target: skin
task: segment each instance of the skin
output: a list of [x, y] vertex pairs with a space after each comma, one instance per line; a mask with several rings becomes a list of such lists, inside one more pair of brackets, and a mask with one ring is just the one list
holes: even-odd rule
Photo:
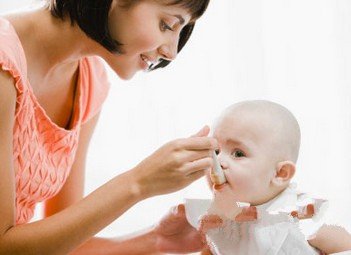
[[214, 130], [213, 136], [218, 140], [220, 149], [218, 153], [218, 159], [221, 165], [227, 180], [227, 184], [231, 191], [231, 197], [236, 201], [247, 202], [253, 205], [260, 205], [270, 200], [281, 192], [288, 184], [290, 180], [294, 175], [295, 167], [294, 163], [288, 160], [277, 162], [276, 159], [273, 138], [270, 134], [272, 133], [272, 126], [265, 124], [264, 119], [254, 112], [245, 112], [244, 114], [239, 110], [233, 110], [223, 115], [219, 120]]
[[310, 245], [314, 246], [327, 254], [336, 253], [346, 251], [351, 251], [351, 235], [342, 227], [334, 225], [323, 225], [320, 229], [316, 234], [315, 237], [309, 240]]
[[[257, 212], [255, 207], [239, 208], [234, 204], [228, 203], [228, 201], [235, 201], [246, 202], [253, 206], [262, 204], [267, 202], [276, 196], [287, 187], [295, 172], [295, 165], [292, 161], [288, 160], [287, 154], [282, 158], [285, 160], [279, 161], [282, 157], [277, 157], [277, 151], [275, 147], [278, 143], [274, 140], [279, 138], [272, 135], [273, 131], [280, 133], [270, 124], [275, 122], [271, 114], [265, 115], [247, 107], [254, 103], [248, 101], [243, 109], [240, 104], [234, 105], [225, 110], [218, 120], [213, 131], [213, 135], [217, 140], [220, 148], [217, 152], [218, 160], [224, 172], [227, 182], [222, 185], [217, 185], [212, 183], [209, 170], [206, 175], [210, 187], [213, 188], [214, 197], [214, 201], [210, 209], [210, 214], [203, 217], [200, 224], [200, 232], [204, 235], [209, 229], [221, 226], [222, 222], [222, 218], [228, 218], [240, 222], [244, 222], [257, 219]], [[272, 106], [264, 103], [260, 103], [259, 108], [261, 110]], [[210, 253], [206, 249], [203, 254]]]
[[[179, 222], [170, 231], [164, 223], [156, 230], [152, 228], [139, 235], [122, 241], [97, 238], [92, 237], [98, 232], [116, 219], [132, 206], [142, 200], [153, 196], [173, 192], [182, 188], [204, 175], [204, 171], [212, 166], [211, 151], [217, 148], [217, 140], [207, 137], [210, 128], [205, 127], [192, 137], [171, 141], [160, 148], [133, 168], [114, 178], [83, 199], [85, 163], [88, 145], [98, 119], [98, 115], [82, 126], [76, 158], [69, 177], [59, 194], [45, 203], [45, 218], [39, 221], [18, 226], [15, 225], [15, 184], [14, 180], [15, 172], [12, 159], [13, 130], [16, 102], [16, 92], [13, 80], [8, 73], [0, 70], [0, 159], [2, 163], [0, 167], [0, 219], [0, 254], [150, 254], [157, 254], [168, 249], [174, 250], [177, 243], [185, 243], [193, 241], [176, 234], [188, 230], [196, 235], [196, 231], [184, 223], [184, 215], [175, 218], [174, 222]], [[101, 56], [122, 79], [128, 79], [141, 69], [140, 54], [150, 57], [174, 59], [177, 40], [182, 26], [165, 12], [183, 16], [186, 23], [190, 18], [185, 10], [173, 7], [165, 7], [150, 1], [144, 1], [127, 10], [123, 10], [114, 2], [110, 15], [110, 24], [119, 23], [112, 31], [124, 45], [125, 55], [114, 55], [89, 38], [76, 26], [71, 26], [69, 20], [62, 21], [54, 18], [45, 9], [6, 17], [14, 27], [23, 45], [28, 67], [28, 79], [39, 102], [53, 122], [62, 127], [67, 127], [73, 107], [74, 89], [76, 83], [78, 60], [86, 56], [94, 55]], [[160, 23], [164, 17], [174, 31], [161, 29]], [[150, 36], [138, 42], [135, 38], [143, 38], [145, 31], [149, 32]], [[139, 24], [147, 24], [147, 28], [133, 27]], [[118, 23], [117, 14], [125, 19]], [[163, 221], [171, 218], [175, 215], [170, 213]]]
[[[14, 224], [14, 177], [12, 157], [12, 128], [14, 119], [16, 92], [13, 85], [13, 80], [8, 73], [0, 71], [0, 159], [2, 163], [0, 167], [0, 201], [0, 219], [0, 254], [74, 254], [158, 254], [169, 250], [183, 252], [187, 249], [195, 250], [192, 244], [201, 238], [197, 231], [186, 222], [184, 214], [170, 211], [156, 228], [152, 228], [144, 233], [123, 241], [94, 238], [92, 236], [126, 211], [130, 207], [144, 198], [178, 189], [203, 175], [203, 170], [211, 166], [212, 161], [208, 156], [208, 150], [217, 149], [216, 141], [207, 137], [209, 128], [199, 131], [196, 138], [182, 139], [170, 142], [148, 158], [143, 164], [110, 181], [82, 200], [84, 183], [83, 178], [87, 148], [98, 118], [97, 116], [83, 126], [76, 159], [68, 181], [56, 197], [46, 202], [45, 219], [18, 227]], [[127, 34], [117, 34], [117, 27], [115, 32], [119, 40], [126, 45], [124, 49], [128, 57], [112, 54], [86, 36], [77, 26], [71, 27], [69, 23], [52, 18], [48, 12], [42, 10], [29, 13], [12, 15], [7, 17], [17, 31], [26, 55], [29, 81], [38, 100], [52, 121], [62, 127], [67, 126], [73, 105], [74, 89], [77, 77], [77, 60], [85, 56], [94, 55], [101, 56], [122, 79], [129, 79], [141, 69], [137, 63], [141, 53], [151, 58], [165, 58], [171, 60], [175, 58], [174, 50], [178, 40], [172, 39], [179, 36], [179, 25], [175, 25], [176, 32], [153, 30], [157, 33], [149, 47], [137, 47], [134, 42], [127, 40]], [[174, 14], [182, 14], [187, 21], [186, 11], [166, 8]], [[159, 177], [159, 169], [170, 169], [160, 181]], [[161, 223], [172, 219], [173, 224], [171, 229], [167, 229], [168, 224]], [[181, 234], [185, 232], [191, 233], [192, 238], [185, 239], [190, 236]], [[111, 9], [111, 14], [117, 13], [121, 10]], [[137, 192], [131, 192], [129, 182]], [[165, 164], [161, 164], [165, 158], [170, 160]], [[111, 16], [109, 21], [113, 24], [115, 19]], [[43, 54], [43, 52], [54, 52], [56, 54]], [[193, 175], [185, 174], [191, 171], [195, 171]], [[199, 244], [196, 249], [200, 250], [203, 246]], [[187, 244], [177, 247], [176, 243]], [[195, 163], [190, 164], [190, 157]], [[141, 176], [140, 172], [148, 173]], [[130, 17], [143, 17], [132, 15]]]
[[[119, 9], [115, 1], [110, 14], [109, 25], [112, 37], [116, 39], [123, 44], [121, 49], [124, 54], [118, 55], [108, 55], [104, 57], [115, 72], [121, 77], [125, 79], [129, 79], [134, 75], [136, 71], [140, 70], [140, 54], [146, 56], [151, 60], [155, 62], [161, 58], [168, 60], [173, 60], [176, 58], [180, 30], [190, 21], [191, 17], [185, 10], [176, 6], [167, 7], [161, 6], [156, 1], [144, 1], [133, 7], [133, 12], [127, 12], [122, 8]], [[184, 20], [182, 23], [177, 16], [181, 16]]]
[[179, 205], [170, 210], [170, 214], [165, 216], [158, 225], [155, 230], [159, 235], [157, 239], [157, 245], [161, 251], [176, 253], [180, 253], [193, 252], [199, 251], [204, 245], [200, 237], [200, 234], [194, 228], [190, 226], [186, 219], [185, 214], [185, 205]]
[[[258, 115], [249, 111], [236, 109], [235, 105], [229, 108], [219, 119], [214, 131], [213, 136], [218, 140], [220, 148], [218, 158], [227, 179], [227, 183], [220, 185], [214, 185], [211, 181], [209, 171], [206, 176], [210, 186], [214, 191], [216, 205], [228, 211], [236, 211], [236, 208], [228, 208], [227, 199], [237, 201], [248, 202], [252, 205], [260, 205], [270, 200], [279, 194], [289, 183], [295, 172], [295, 166], [294, 162], [297, 157], [296, 153], [291, 153], [291, 150], [276, 150], [271, 146], [279, 144], [270, 133], [274, 127], [268, 123], [278, 123], [271, 113], [271, 109], [267, 120], [262, 112]], [[314, 247], [327, 254], [340, 252], [351, 250], [351, 235], [343, 228], [339, 226], [324, 225], [319, 230], [314, 237], [308, 240], [309, 244]], [[201, 219], [200, 229], [202, 233], [206, 233], [208, 229], [218, 227], [222, 225], [222, 219], [216, 215], [208, 215]], [[255, 207], [249, 207], [232, 218], [238, 222], [254, 220], [257, 218]], [[312, 217], [314, 213], [313, 205], [307, 205], [304, 214], [292, 212], [293, 216], [301, 220]], [[290, 129], [290, 133], [295, 141], [296, 140], [297, 130], [294, 126], [294, 121], [292, 121], [290, 127], [284, 127], [284, 130]], [[284, 123], [288, 123], [291, 116], [279, 116], [280, 120], [285, 119]], [[207, 249], [201, 254], [211, 254]], [[259, 108], [261, 110], [266, 106], [262, 103]], [[284, 157], [277, 152], [283, 152]], [[279, 129], [274, 132], [279, 134]], [[289, 156], [293, 161], [289, 160]], [[283, 161], [276, 160], [283, 159]]]

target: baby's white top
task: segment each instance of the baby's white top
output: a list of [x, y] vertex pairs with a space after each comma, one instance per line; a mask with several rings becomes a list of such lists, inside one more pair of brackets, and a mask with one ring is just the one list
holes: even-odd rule
[[[223, 226], [218, 228], [209, 230], [207, 234], [207, 240], [213, 254], [222, 255], [231, 255], [236, 254], [240, 255], [263, 254], [276, 255], [280, 254], [284, 255], [289, 254], [293, 255], [302, 254], [320, 254], [316, 250], [309, 245], [306, 238], [316, 232], [322, 224], [320, 218], [327, 206], [326, 200], [311, 199], [305, 194], [297, 192], [294, 184], [291, 184], [288, 188], [274, 199], [263, 205], [257, 206], [258, 219], [254, 221], [240, 223], [230, 220], [224, 220]], [[197, 219], [201, 218], [209, 208], [211, 203], [210, 200], [188, 200], [186, 203], [186, 212], [189, 222], [198, 227]], [[314, 202], [316, 209], [315, 216], [311, 219], [299, 220], [290, 216], [290, 212], [296, 210], [300, 207]]]

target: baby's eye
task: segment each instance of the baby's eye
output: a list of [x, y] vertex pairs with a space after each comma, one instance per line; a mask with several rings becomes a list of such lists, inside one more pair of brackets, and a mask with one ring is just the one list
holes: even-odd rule
[[235, 150], [232, 155], [236, 158], [245, 157], [246, 156], [244, 152], [240, 150]]
[[215, 149], [215, 154], [218, 155], [219, 155], [220, 151], [218, 148], [216, 151]]
[[167, 30], [173, 31], [173, 29], [163, 20], [161, 20], [160, 25], [160, 30], [164, 32]]

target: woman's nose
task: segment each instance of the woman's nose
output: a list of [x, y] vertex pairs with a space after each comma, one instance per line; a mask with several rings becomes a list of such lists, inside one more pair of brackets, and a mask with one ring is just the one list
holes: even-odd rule
[[161, 57], [162, 58], [166, 60], [171, 61], [175, 59], [177, 55], [178, 51], [178, 38], [176, 39], [172, 39], [172, 41], [168, 43], [161, 45], [158, 50], [160, 52], [158, 52]]

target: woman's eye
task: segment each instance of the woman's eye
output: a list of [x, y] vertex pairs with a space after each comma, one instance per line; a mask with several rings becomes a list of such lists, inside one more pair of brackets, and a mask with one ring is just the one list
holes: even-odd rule
[[162, 32], [163, 30], [163, 32], [167, 30], [173, 31], [173, 30], [166, 22], [162, 20], [160, 24], [160, 28]]
[[245, 157], [245, 153], [243, 151], [239, 150], [236, 150], [233, 152], [233, 156], [236, 158]]

